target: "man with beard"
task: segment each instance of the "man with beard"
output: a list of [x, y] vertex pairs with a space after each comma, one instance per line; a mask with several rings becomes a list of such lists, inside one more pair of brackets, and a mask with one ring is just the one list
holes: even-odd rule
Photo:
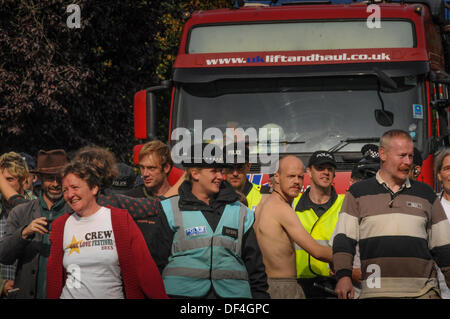
[[332, 256], [332, 252], [330, 247], [320, 245], [306, 231], [291, 207], [293, 201], [298, 195], [303, 185], [304, 171], [304, 164], [296, 157], [291, 155], [280, 158], [278, 169], [274, 176], [274, 188], [272, 194], [258, 206], [255, 212], [255, 220], [254, 227], [258, 242], [260, 246], [268, 278], [269, 289], [268, 291], [272, 299], [305, 299], [304, 293], [296, 279], [296, 254], [294, 243], [302, 247], [306, 251], [319, 260], [330, 263]]
[[31, 172], [38, 174], [42, 184], [42, 190], [38, 198], [19, 205], [12, 209], [7, 220], [6, 233], [0, 243], [0, 262], [6, 264], [12, 264], [17, 260], [17, 269], [15, 282], [16, 294], [10, 297], [29, 299], [37, 298], [41, 299], [46, 298], [46, 266], [50, 248], [49, 233], [51, 229], [51, 222], [63, 214], [67, 209], [63, 196], [61, 185], [60, 171], [68, 161], [64, 150], [58, 149], [49, 151], [40, 150], [37, 159], [37, 169]]
[[362, 275], [362, 288], [360, 298], [398, 298], [441, 299], [437, 281], [435, 262], [445, 276], [448, 285], [450, 281], [450, 225], [440, 201], [429, 185], [408, 178], [413, 162], [413, 141], [409, 133], [401, 130], [389, 130], [380, 138], [379, 151], [381, 167], [375, 176], [352, 185], [346, 195], [340, 212], [333, 243], [333, 260], [337, 280], [336, 293], [340, 299], [354, 298], [354, 290], [351, 279], [353, 260], [355, 253], [355, 248], [359, 243]]

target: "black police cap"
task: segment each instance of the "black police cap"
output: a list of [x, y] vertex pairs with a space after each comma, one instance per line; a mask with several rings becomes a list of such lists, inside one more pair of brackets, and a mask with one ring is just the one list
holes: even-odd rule
[[224, 155], [222, 147], [218, 144], [212, 143], [205, 143], [200, 144], [196, 144], [192, 145], [189, 151], [189, 154], [183, 154], [182, 165], [186, 168], [190, 167], [207, 168], [223, 168], [230, 167], [230, 164], [225, 163], [224, 159]]

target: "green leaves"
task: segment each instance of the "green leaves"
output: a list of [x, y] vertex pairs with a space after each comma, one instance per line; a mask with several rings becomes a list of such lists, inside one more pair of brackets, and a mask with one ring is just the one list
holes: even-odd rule
[[[87, 144], [97, 144], [111, 149], [121, 161], [128, 159], [134, 145], [133, 106], [134, 93], [171, 77], [172, 66], [176, 56], [185, 13], [196, 10], [231, 6], [232, 1], [146, 1], [142, 0], [114, 1], [99, 1], [79, 0], [75, 2], [81, 7], [81, 28], [69, 29], [66, 24], [66, 7], [74, 1], [54, 0], [0, 0], [0, 139], [0, 153], [11, 150], [36, 154], [39, 149], [65, 148], [69, 152]], [[167, 138], [170, 93], [160, 103], [158, 130], [160, 139]]]

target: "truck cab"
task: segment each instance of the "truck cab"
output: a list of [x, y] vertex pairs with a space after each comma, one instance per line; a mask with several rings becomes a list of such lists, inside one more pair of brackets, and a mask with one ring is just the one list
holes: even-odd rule
[[[334, 185], [338, 193], [345, 193], [349, 185], [350, 171], [362, 157], [361, 150], [365, 144], [378, 144], [379, 137], [389, 129], [401, 129], [409, 132], [424, 161], [420, 180], [434, 187], [433, 155], [440, 148], [448, 146], [449, 115], [448, 87], [450, 83], [445, 60], [448, 49], [444, 2], [428, 0], [378, 3], [379, 16], [368, 10], [370, 3], [303, 4], [244, 6], [238, 8], [195, 12], [185, 24], [171, 80], [139, 92], [135, 95], [135, 130], [137, 138], [145, 139], [152, 136], [156, 118], [155, 94], [162, 89], [172, 90], [169, 135], [170, 142], [173, 146], [178, 142], [171, 133], [178, 128], [185, 128], [193, 134], [200, 129], [194, 124], [201, 119], [201, 129], [216, 128], [224, 132], [231, 128], [245, 134], [249, 129], [276, 128], [279, 134], [278, 152], [280, 156], [293, 154], [306, 163], [313, 152], [323, 150], [333, 152], [338, 165]], [[263, 163], [257, 160], [252, 162], [250, 180], [257, 184], [267, 184], [268, 174], [261, 174]]]

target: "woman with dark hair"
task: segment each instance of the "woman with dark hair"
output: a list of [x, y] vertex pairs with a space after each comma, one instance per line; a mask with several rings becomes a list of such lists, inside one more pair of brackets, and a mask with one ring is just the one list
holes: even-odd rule
[[[160, 203], [161, 198], [149, 198], [145, 197], [141, 198], [135, 198], [120, 194], [114, 193], [111, 189], [112, 183], [118, 174], [117, 163], [114, 154], [105, 148], [93, 145], [81, 148], [74, 154], [74, 161], [83, 162], [89, 166], [94, 167], [100, 176], [99, 187], [99, 194], [97, 200], [98, 204], [104, 206], [111, 206], [127, 210], [137, 224], [143, 235], [151, 254], [161, 272], [164, 265], [164, 258], [160, 256], [160, 252], [165, 250], [160, 241], [158, 232], [159, 222], [158, 216], [162, 211]], [[167, 198], [178, 194], [178, 189], [184, 179], [180, 178], [178, 182], [169, 189], [163, 196]]]
[[52, 231], [50, 236], [51, 246], [50, 256], [47, 265], [47, 297], [67, 299], [80, 298], [84, 299], [99, 298], [133, 299], [145, 297], [163, 299], [167, 298], [162, 279], [156, 266], [148, 250], [144, 239], [136, 224], [126, 210], [98, 205], [97, 198], [100, 188], [101, 176], [93, 166], [79, 161], [73, 161], [65, 167], [62, 176], [62, 186], [64, 198], [73, 211], [62, 216], [52, 223]]
[[96, 167], [96, 169], [100, 175], [100, 185], [101, 193], [106, 194], [112, 193], [109, 190], [115, 178], [117, 178], [119, 172], [118, 171], [117, 162], [114, 154], [110, 151], [105, 148], [93, 145], [80, 148], [75, 154], [74, 157], [74, 161], [78, 161], [83, 162]]

